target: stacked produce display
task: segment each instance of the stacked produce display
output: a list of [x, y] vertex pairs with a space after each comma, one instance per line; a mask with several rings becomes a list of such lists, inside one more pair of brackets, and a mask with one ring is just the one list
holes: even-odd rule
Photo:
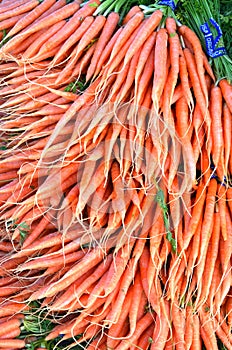
[[0, 4], [0, 223], [0, 349], [19, 349], [156, 350], [232, 349], [232, 189], [231, 184], [232, 162], [232, 64], [226, 45], [221, 27], [220, 5], [218, 1], [159, 1], [91, 0], [87, 2], [59, 0], [2, 0]]

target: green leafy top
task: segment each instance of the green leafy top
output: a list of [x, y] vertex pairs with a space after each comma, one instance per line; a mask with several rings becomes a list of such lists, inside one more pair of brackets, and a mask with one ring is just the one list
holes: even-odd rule
[[[201, 30], [201, 26], [205, 23], [209, 26], [214, 39], [218, 34], [217, 30], [210, 21], [212, 18], [221, 27], [220, 4], [219, 0], [180, 0], [177, 13], [177, 17], [181, 23], [188, 26], [196, 33], [199, 38], [206, 53], [207, 51], [205, 39], [204, 35]], [[218, 82], [225, 77], [231, 84], [232, 80], [232, 62], [228, 54], [223, 54], [225, 55], [209, 59], [212, 66]], [[220, 40], [216, 45], [216, 48], [220, 47], [224, 47], [224, 33]], [[224, 26], [225, 29], [225, 23]], [[228, 44], [228, 38], [227, 41]]]

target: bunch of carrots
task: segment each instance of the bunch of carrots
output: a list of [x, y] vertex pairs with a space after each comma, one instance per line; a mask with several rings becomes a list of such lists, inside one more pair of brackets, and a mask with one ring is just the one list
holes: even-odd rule
[[[135, 350], [165, 350], [232, 349], [232, 277], [231, 273], [232, 233], [232, 191], [231, 184], [232, 162], [231, 148], [232, 138], [232, 93], [231, 78], [212, 68], [199, 38], [189, 26], [179, 23], [174, 13], [167, 5], [156, 2], [150, 6], [132, 6], [125, 14], [125, 1], [91, 0], [86, 2], [59, 0], [3, 0], [0, 4], [0, 116], [0, 326], [0, 350], [29, 348], [30, 339], [22, 339], [22, 330], [34, 302], [40, 302], [38, 312], [53, 318], [54, 327], [47, 332], [45, 342], [57, 340], [57, 348]], [[225, 56], [220, 62], [229, 62]]]

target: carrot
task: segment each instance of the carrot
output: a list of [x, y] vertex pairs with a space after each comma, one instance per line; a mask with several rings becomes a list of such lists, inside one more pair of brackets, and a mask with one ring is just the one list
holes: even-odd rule
[[13, 247], [12, 243], [11, 242], [1, 241], [0, 244], [0, 251], [7, 252], [8, 252], [12, 251]]
[[201, 334], [205, 345], [207, 350], [214, 349], [218, 349], [215, 333], [213, 326], [213, 323], [209, 316], [207, 311], [204, 310], [204, 307], [202, 307], [199, 311], [200, 320], [201, 324]]
[[[29, 310], [29, 307], [24, 303], [11, 302], [9, 301], [10, 302], [4, 305], [3, 303], [1, 306], [0, 313], [0, 317], [10, 316], [16, 313], [23, 311]], [[2, 346], [1, 344], [0, 346]]]
[[[25, 29], [24, 32], [19, 34], [14, 37], [9, 41], [2, 47], [2, 51], [5, 53], [9, 52], [24, 39], [28, 36], [42, 29], [50, 26], [66, 18], [67, 18], [75, 13], [79, 7], [79, 6], [76, 2], [72, 2], [74, 3], [68, 4], [60, 9], [57, 10], [53, 13], [44, 18], [41, 19], [37, 22], [28, 27], [28, 29]], [[54, 3], [54, 0], [47, 0], [47, 2], [45, 0], [41, 5], [41, 6], [45, 3], [49, 2], [53, 1]], [[20, 24], [23, 25], [25, 24]]]
[[223, 120], [222, 118], [223, 129], [224, 149], [224, 167], [225, 175], [228, 173], [229, 169], [229, 163], [231, 146], [232, 139], [231, 141], [232, 125], [232, 116], [230, 111], [226, 103], [224, 103], [223, 106]]
[[176, 22], [173, 18], [169, 17], [166, 20], [166, 26], [167, 32], [169, 36], [168, 40], [170, 52], [170, 59], [171, 67], [167, 79], [167, 81], [164, 87], [164, 94], [162, 107], [164, 118], [164, 122], [168, 125], [166, 126], [174, 129], [174, 121], [171, 113], [170, 106], [179, 74], [179, 48], [180, 44], [178, 35], [176, 31]]
[[133, 347], [133, 344], [143, 333], [152, 323], [154, 321], [154, 317], [151, 312], [147, 312], [137, 323], [136, 329], [133, 335], [127, 339], [121, 341], [121, 343], [114, 349], [117, 350], [124, 350], [129, 349], [132, 344]]
[[14, 319], [10, 319], [9, 321], [1, 323], [0, 336], [0, 337], [4, 337], [8, 333], [16, 329], [20, 329], [19, 328], [21, 324], [20, 320], [15, 318]]
[[132, 290], [131, 303], [132, 303], [130, 309], [129, 313], [130, 331], [130, 335], [131, 335], [135, 332], [137, 320], [139, 319], [139, 310], [141, 306], [140, 301], [141, 303], [143, 291], [142, 287], [140, 274], [138, 270], [136, 271], [134, 283]]
[[158, 285], [158, 283], [157, 282], [153, 284], [150, 290], [149, 291], [149, 286], [147, 278], [147, 268], [149, 260], [149, 252], [147, 247], [145, 245], [143, 252], [139, 261], [139, 265], [141, 276], [141, 278], [143, 289], [147, 297], [147, 298], [151, 304], [152, 308], [155, 310], [158, 315], [160, 315], [160, 310], [159, 295], [157, 291], [155, 289], [154, 284], [156, 284], [156, 289]]
[[122, 24], [123, 25], [127, 24], [128, 22], [136, 13], [141, 12], [141, 10], [139, 6], [136, 5], [132, 7], [128, 12], [124, 18]]
[[196, 62], [196, 66], [199, 78], [201, 88], [203, 92], [206, 108], [208, 105], [208, 93], [205, 79], [204, 64], [204, 56], [205, 58], [202, 48], [201, 43], [199, 39], [195, 33], [188, 27], [184, 25], [180, 26], [178, 30], [179, 30], [180, 34], [190, 42], [193, 48], [195, 58]]
[[52, 283], [52, 284], [45, 287], [44, 287], [42, 291], [35, 292], [33, 296], [32, 294], [33, 299], [38, 298], [49, 297], [54, 295], [68, 286], [68, 285], [76, 280], [82, 274], [89, 269], [93, 266], [94, 266], [102, 260], [104, 254], [101, 249], [96, 249], [91, 252], [86, 254], [85, 256], [80, 262], [75, 265], [64, 275], [60, 281]]
[[59, 266], [65, 265], [71, 262], [76, 262], [82, 258], [84, 257], [85, 252], [83, 251], [76, 251], [78, 252], [68, 254], [64, 256], [60, 257], [54, 257], [45, 259], [43, 256], [40, 260], [40, 258], [36, 258], [31, 261], [26, 262], [20, 266], [18, 267], [18, 271], [30, 270], [37, 269], [44, 269], [54, 265], [54, 264], [61, 265]]
[[154, 77], [153, 80], [152, 95], [152, 99], [154, 106], [155, 110], [158, 111], [159, 107], [159, 103], [161, 95], [162, 95], [165, 83], [166, 73], [167, 63], [167, 59], [168, 51], [167, 53], [168, 35], [166, 29], [162, 28], [158, 31], [156, 38], [155, 49]]
[[0, 21], [7, 19], [12, 16], [13, 17], [19, 15], [23, 13], [25, 13], [31, 10], [40, 4], [38, 0], [31, 0], [15, 8], [8, 11], [6, 11], [2, 13], [0, 13]]
[[[203, 274], [203, 278], [204, 282], [202, 286], [201, 294], [199, 293], [198, 295], [199, 303], [204, 302], [207, 298], [209, 294], [211, 283], [213, 277], [214, 269], [218, 253], [219, 246], [220, 228], [220, 216], [218, 213], [214, 213], [214, 220], [212, 234], [209, 244], [206, 260], [206, 262]], [[198, 304], [198, 299], [197, 302]]]
[[87, 67], [88, 67], [90, 63], [97, 46], [97, 42], [95, 42], [86, 52], [79, 60], [74, 68], [72, 73], [72, 77], [74, 77], [78, 80], [81, 74], [86, 74], [87, 72]]
[[[143, 333], [138, 340], [137, 346], [142, 349], [147, 350], [152, 342], [152, 337], [154, 326], [152, 323]], [[134, 350], [137, 348], [135, 347], [134, 349], [132, 346], [131, 350], [133, 349]]]
[[103, 65], [109, 57], [113, 47], [123, 29], [121, 26], [112, 37], [105, 47], [100, 57], [96, 67], [95, 70], [94, 74], [93, 79], [99, 74], [103, 66]]
[[212, 179], [209, 184], [208, 191], [206, 198], [206, 204], [204, 216], [202, 225], [200, 250], [197, 269], [198, 282], [202, 284], [201, 280], [204, 269], [206, 256], [209, 242], [211, 235], [211, 230], [213, 223], [214, 213], [215, 203], [217, 188], [217, 181], [214, 179]]
[[209, 76], [215, 84], [215, 76], [213, 71], [212, 68], [211, 64], [209, 62], [207, 57], [205, 53], [203, 51], [203, 61], [204, 67]]
[[142, 46], [157, 27], [161, 21], [162, 17], [162, 11], [158, 10], [154, 11], [150, 17], [144, 21], [130, 46], [130, 50], [128, 50], [124, 58], [124, 66], [128, 63], [135, 54]]
[[191, 347], [193, 340], [193, 326], [194, 328], [193, 319], [193, 310], [191, 306], [187, 306], [186, 313], [186, 329], [184, 338], [185, 338], [186, 349], [189, 350]]
[[3, 339], [13, 339], [19, 337], [21, 333], [21, 329], [19, 327], [15, 329], [2, 336]]
[[86, 290], [92, 285], [99, 280], [100, 280], [105, 273], [109, 267], [112, 261], [112, 255], [108, 255], [107, 258], [96, 267], [94, 269], [89, 275], [89, 271], [86, 275], [85, 273], [85, 278], [84, 280], [80, 280], [82, 277], [75, 282], [67, 290], [60, 298], [61, 302], [58, 299], [53, 306], [53, 309], [56, 309], [57, 307], [62, 308], [69, 304], [70, 300], [71, 301], [78, 296], [79, 299], [84, 292]]
[[222, 185], [218, 185], [218, 194], [217, 192], [218, 200], [218, 204], [220, 217], [221, 231], [222, 236], [225, 241], [227, 240], [227, 231], [228, 231], [226, 219], [226, 188], [223, 186]]
[[194, 159], [193, 149], [192, 146], [191, 141], [188, 137], [189, 125], [188, 126], [189, 120], [189, 116], [188, 105], [185, 98], [183, 97], [176, 102], [176, 130], [181, 139], [181, 141], [183, 149], [183, 154], [184, 162], [186, 162], [187, 172], [190, 178], [189, 180], [193, 188], [196, 184], [196, 165]]
[[11, 170], [13, 171], [8, 171], [0, 174], [0, 182], [7, 181], [9, 181], [17, 177], [17, 171], [15, 170]]
[[[231, 312], [232, 308], [232, 297], [228, 295], [226, 303], [226, 309], [227, 317], [227, 321], [228, 325], [230, 328], [231, 330], [232, 324], [232, 310]], [[231, 296], [231, 291], [230, 294]]]
[[[227, 206], [225, 209], [226, 220], [227, 234], [227, 240], [221, 239], [220, 242], [221, 262], [223, 273], [227, 273], [226, 272], [230, 263], [229, 262], [231, 257], [232, 249], [232, 224], [230, 214]], [[228, 188], [227, 193], [229, 190]]]
[[[40, 48], [39, 55], [43, 54], [44, 52], [49, 51], [58, 46], [72, 35], [82, 23], [85, 18], [92, 15], [95, 10], [95, 7], [90, 6], [93, 1], [94, 0], [90, 0], [92, 1], [89, 1], [72, 16], [64, 26], [62, 30], [63, 31], [59, 31], [54, 35]], [[99, 3], [98, 1], [95, 3]]]
[[[66, 0], [57, 0], [56, 2], [41, 14], [35, 19], [34, 23], [36, 23], [47, 16], [51, 14], [62, 7], [64, 7], [66, 4], [67, 3]], [[79, 3], [79, 1], [76, 2]]]
[[56, 81], [56, 84], [59, 84], [64, 79], [68, 76], [69, 72], [73, 70], [74, 66], [80, 57], [84, 50], [97, 36], [101, 31], [105, 24], [106, 20], [107, 19], [103, 16], [100, 15], [95, 18], [93, 22], [81, 38], [77, 45], [72, 52], [70, 56], [70, 59], [65, 67], [59, 75]]
[[33, 11], [29, 12], [26, 16], [16, 23], [16, 25], [8, 32], [7, 37], [11, 37], [16, 34], [23, 29], [28, 27], [31, 24], [44, 12], [52, 6], [55, 2], [54, 0], [44, 0], [43, 2], [36, 7]]
[[134, 243], [133, 239], [132, 242], [130, 242], [128, 247], [124, 247], [120, 248], [116, 255], [114, 260], [115, 260], [111, 265], [108, 272], [106, 281], [104, 287], [104, 288], [106, 295], [109, 295], [114, 289], [118, 283], [122, 276], [124, 272], [126, 264], [128, 263], [129, 257]]
[[25, 344], [26, 345], [24, 340], [16, 339], [0, 339], [0, 347], [3, 349], [7, 349], [12, 348], [17, 349], [21, 349], [25, 348]]
[[202, 349], [202, 342], [200, 333], [201, 327], [199, 317], [197, 314], [193, 314], [193, 322], [194, 326], [193, 327], [193, 335], [192, 344], [190, 350], [198, 350]]
[[173, 317], [172, 319], [174, 328], [175, 328], [176, 341], [178, 342], [178, 348], [181, 349], [185, 349], [185, 341], [184, 337], [185, 325], [185, 316], [184, 314], [185, 310], [181, 310], [177, 304], [176, 305], [177, 300], [174, 300], [174, 302], [172, 306], [172, 313]]
[[220, 79], [219, 85], [221, 89], [222, 95], [230, 111], [231, 114], [232, 112], [232, 87], [226, 79], [222, 79], [221, 81]]
[[22, 59], [27, 60], [28, 58], [32, 58], [40, 49], [43, 44], [52, 36], [64, 27], [65, 23], [66, 23], [65, 20], [63, 20], [61, 21], [56, 23], [47, 29], [42, 37], [40, 36], [31, 44], [23, 54], [22, 57]]
[[[84, 34], [91, 25], [95, 19], [91, 16], [87, 16], [76, 29], [72, 34], [63, 44], [54, 57], [52, 63], [52, 67], [56, 64], [61, 62], [64, 57], [65, 53], [75, 44], [79, 41]], [[46, 52], [47, 48], [48, 47], [44, 47], [44, 50], [42, 47], [40, 51], [39, 50], [38, 56], [39, 56], [45, 52]], [[57, 46], [58, 45], [54, 46], [57, 47]]]
[[23, 14], [19, 15], [12, 17], [11, 16], [6, 19], [5, 20], [0, 22], [0, 29], [1, 31], [5, 29], [5, 30], [10, 28], [16, 24], [17, 22], [23, 18], [24, 18], [24, 16], [26, 15]]
[[202, 89], [197, 71], [197, 66], [193, 56], [189, 49], [186, 48], [183, 50], [187, 65], [187, 67], [188, 71], [192, 85], [195, 97], [200, 109], [207, 127], [208, 128], [207, 132], [207, 134], [209, 138], [209, 133], [211, 129], [211, 120], [209, 116], [208, 107], [207, 109], [208, 103], [209, 102], [205, 99], [204, 92]]
[[210, 114], [212, 122], [212, 142], [213, 146], [212, 151], [212, 156], [215, 167], [217, 167], [224, 145], [223, 138], [222, 117], [222, 96], [220, 88], [217, 86], [215, 86], [211, 88], [210, 100]]
[[107, 337], [106, 343], [108, 348], [116, 348], [120, 341], [120, 338], [126, 335], [127, 331], [126, 322], [129, 312], [131, 305], [131, 297], [132, 289], [130, 288], [124, 302], [123, 307], [121, 312], [117, 323], [110, 325]]
[[227, 349], [230, 350], [232, 349], [232, 344], [231, 344], [232, 342], [230, 338], [229, 340], [229, 334], [227, 337], [227, 335], [222, 328], [220, 324], [217, 324], [216, 326], [216, 330], [215, 330], [218, 337], [221, 341], [223, 344], [224, 347], [225, 345]]
[[188, 246], [192, 237], [196, 232], [202, 215], [205, 202], [206, 194], [206, 189], [205, 184], [201, 182], [198, 187], [196, 194], [196, 196], [192, 213], [192, 216], [189, 223], [186, 234], [184, 238], [184, 248], [186, 249]]
[[[138, 85], [137, 89], [136, 96], [137, 101], [135, 101], [139, 106], [141, 105], [143, 100], [144, 100], [145, 96], [146, 93], [152, 78], [154, 69], [154, 50], [152, 50], [147, 58], [144, 68], [143, 72], [138, 80]], [[139, 68], [141, 61], [137, 64], [135, 78], [136, 80], [136, 74]], [[142, 51], [139, 58], [139, 60], [140, 60], [142, 53]]]
[[156, 350], [154, 349], [160, 350], [164, 349], [165, 345], [166, 344], [167, 344], [168, 335], [170, 330], [169, 318], [170, 308], [169, 302], [162, 299], [161, 302], [161, 306], [162, 312], [160, 316], [156, 315], [155, 324], [155, 326], [153, 332], [152, 339], [151, 350]]
[[36, 226], [34, 229], [35, 230], [31, 230], [29, 235], [26, 238], [23, 243], [22, 249], [23, 247], [23, 249], [27, 247], [33, 242], [37, 239], [38, 235], [39, 236], [49, 223], [50, 221], [51, 216], [52, 218], [52, 213], [50, 212], [46, 214], [45, 215]]
[[107, 64], [108, 65], [112, 62], [113, 58], [117, 55], [122, 47], [127, 41], [127, 40], [135, 30], [135, 29], [139, 27], [143, 20], [144, 16], [142, 12], [138, 12], [128, 21], [114, 44], [109, 60]]
[[16, 1], [14, 3], [10, 2], [9, 2], [6, 4], [1, 3], [0, 8], [0, 13], [5, 12], [9, 10], [11, 10], [18, 6], [22, 5], [28, 2], [28, 0], [20, 0]]
[[182, 48], [180, 48], [179, 65], [179, 75], [181, 83], [183, 93], [185, 97], [189, 107], [190, 111], [194, 111], [195, 113], [194, 104], [192, 93], [190, 89], [190, 84], [188, 76], [187, 64], [185, 58]]
[[138, 80], [143, 70], [149, 56], [154, 47], [155, 42], [156, 38], [156, 33], [152, 33], [147, 39], [143, 45], [139, 59], [139, 60], [135, 74], [135, 91], [137, 91], [136, 85], [137, 86], [138, 84]]
[[87, 71], [86, 77], [86, 81], [90, 81], [88, 80], [93, 76], [97, 66], [99, 58], [100, 58], [103, 52], [105, 47], [108, 43], [119, 21], [119, 17], [118, 13], [115, 12], [111, 12], [107, 18], [104, 26], [100, 36], [97, 42], [96, 48], [90, 64]]
[[129, 262], [127, 267], [121, 279], [120, 284], [120, 290], [112, 308], [110, 313], [108, 314], [107, 319], [109, 322], [113, 322], [114, 323], [118, 321], [120, 313], [121, 313], [122, 307], [127, 294], [129, 288], [132, 282], [134, 275], [136, 272], [136, 266], [134, 263], [134, 259], [131, 259]]

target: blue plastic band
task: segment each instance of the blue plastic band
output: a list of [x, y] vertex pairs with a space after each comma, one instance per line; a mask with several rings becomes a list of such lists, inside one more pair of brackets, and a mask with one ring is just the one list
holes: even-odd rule
[[176, 10], [176, 6], [174, 1], [172, 0], [162, 0], [158, 2], [158, 5], [164, 5], [168, 6], [174, 11]]
[[216, 21], [212, 18], [210, 18], [210, 23], [214, 26], [217, 31], [217, 35], [216, 38], [214, 38], [208, 23], [206, 22], [200, 26], [200, 28], [203, 34], [205, 39], [206, 49], [209, 56], [213, 58], [219, 57], [227, 54], [225, 47], [217, 47], [218, 44], [222, 37], [222, 32], [220, 27]]

